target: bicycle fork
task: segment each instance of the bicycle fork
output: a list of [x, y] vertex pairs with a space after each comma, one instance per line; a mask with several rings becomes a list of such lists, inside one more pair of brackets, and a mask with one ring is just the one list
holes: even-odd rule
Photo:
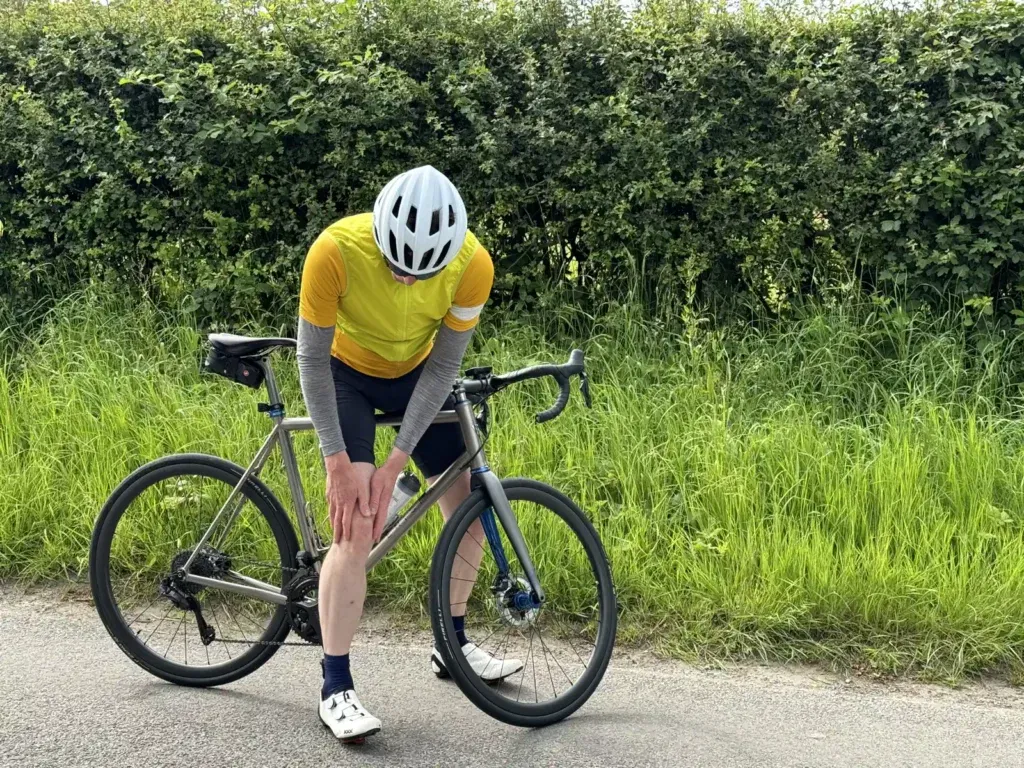
[[509, 576], [509, 564], [496, 523], [501, 525], [523, 570], [531, 589], [530, 601], [532, 605], [516, 605], [521, 610], [538, 607], [544, 602], [545, 596], [516, 518], [500, 481], [487, 464], [480, 440], [471, 404], [463, 391], [457, 389], [455, 407], [462, 430], [467, 452], [471, 458], [470, 464], [473, 480], [481, 485], [490, 502], [490, 507], [480, 516], [484, 531], [501, 576]]

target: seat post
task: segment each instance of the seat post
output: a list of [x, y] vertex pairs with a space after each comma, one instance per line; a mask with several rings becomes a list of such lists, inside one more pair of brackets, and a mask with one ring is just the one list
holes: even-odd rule
[[270, 402], [269, 415], [276, 420], [278, 420], [284, 417], [284, 405], [281, 399], [281, 394], [276, 381], [272, 367], [269, 360], [269, 356], [261, 358], [261, 363], [265, 373], [265, 384]]

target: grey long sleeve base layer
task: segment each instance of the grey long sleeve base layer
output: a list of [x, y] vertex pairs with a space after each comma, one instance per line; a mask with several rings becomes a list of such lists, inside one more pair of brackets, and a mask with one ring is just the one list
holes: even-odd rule
[[300, 318], [298, 322], [297, 350], [296, 354], [302, 391], [308, 413], [318, 437], [322, 453], [325, 457], [345, 450], [345, 445], [338, 416], [333, 377], [330, 364], [331, 351], [335, 327], [318, 327]]
[[[317, 433], [323, 455], [328, 456], [346, 449], [338, 417], [333, 378], [330, 365], [330, 354], [334, 336], [334, 327], [319, 327], [299, 318], [297, 356], [301, 387], [308, 412]], [[442, 323], [427, 361], [411, 396], [395, 445], [406, 453], [411, 453], [437, 414], [450, 392], [473, 334], [473, 330], [454, 331]]]

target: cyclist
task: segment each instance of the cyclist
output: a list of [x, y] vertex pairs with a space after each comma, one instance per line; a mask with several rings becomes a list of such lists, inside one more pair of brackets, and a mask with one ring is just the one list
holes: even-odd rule
[[[300, 296], [297, 356], [302, 392], [325, 459], [327, 498], [334, 539], [319, 576], [319, 608], [324, 649], [320, 718], [341, 741], [358, 741], [381, 730], [381, 722], [363, 707], [356, 694], [349, 666], [350, 645], [362, 612], [366, 588], [366, 559], [373, 543], [380, 537], [394, 486], [410, 457], [431, 481], [463, 453], [464, 445], [458, 424], [430, 424], [447, 401], [494, 279], [491, 257], [468, 228], [465, 206], [453, 183], [433, 167], [424, 165], [394, 177], [379, 193], [372, 212], [346, 217], [329, 226], [309, 249], [303, 268]], [[478, 520], [460, 548], [459, 589], [452, 588], [452, 605], [459, 640], [470, 666], [488, 682], [501, 680], [523, 669], [521, 660], [494, 658], [465, 637], [464, 611], [483, 552], [476, 543], [485, 539]], [[374, 463], [375, 411], [404, 414], [390, 455], [379, 468]], [[470, 492], [470, 479], [467, 471], [439, 501], [446, 520]], [[437, 676], [447, 675], [436, 648], [430, 662]]]

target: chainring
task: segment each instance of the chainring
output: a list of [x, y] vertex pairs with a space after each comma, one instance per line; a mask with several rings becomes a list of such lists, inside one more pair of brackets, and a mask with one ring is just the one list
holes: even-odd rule
[[283, 591], [287, 599], [286, 607], [290, 627], [297, 636], [309, 643], [322, 646], [322, 640], [317, 595], [319, 576], [313, 569], [303, 569], [286, 585]]

